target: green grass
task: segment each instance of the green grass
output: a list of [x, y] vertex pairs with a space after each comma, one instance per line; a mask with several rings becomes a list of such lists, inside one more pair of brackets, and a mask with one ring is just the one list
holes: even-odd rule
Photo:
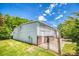
[[18, 41], [12, 39], [9, 39], [5, 40], [0, 40], [0, 56], [54, 56], [58, 54], [55, 54], [55, 53], [44, 49], [37, 46], [26, 43]]
[[63, 53], [61, 54], [66, 55], [75, 55], [76, 51], [75, 50], [76, 44], [65, 44], [62, 50]]

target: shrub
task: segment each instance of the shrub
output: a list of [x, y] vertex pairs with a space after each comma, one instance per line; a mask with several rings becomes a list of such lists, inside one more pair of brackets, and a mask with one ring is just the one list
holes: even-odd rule
[[75, 52], [76, 48], [75, 50], [76, 46], [76, 44], [65, 44], [62, 50], [62, 55], [69, 56], [76, 55], [76, 50]]

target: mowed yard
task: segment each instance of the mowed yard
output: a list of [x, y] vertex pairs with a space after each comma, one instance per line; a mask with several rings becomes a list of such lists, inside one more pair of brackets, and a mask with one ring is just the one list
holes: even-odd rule
[[4, 40], [0, 40], [0, 56], [56, 56], [57, 54], [51, 51], [47, 50], [44, 49], [37, 46], [26, 43], [18, 41], [11, 39], [8, 39]]

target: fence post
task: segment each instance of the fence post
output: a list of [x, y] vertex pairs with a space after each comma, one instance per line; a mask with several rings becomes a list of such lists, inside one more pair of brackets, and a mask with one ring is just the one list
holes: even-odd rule
[[58, 50], [59, 55], [61, 55], [61, 44], [60, 39], [61, 37], [57, 30], [55, 30], [56, 38], [57, 38]]
[[58, 50], [60, 56], [61, 54], [61, 47], [60, 38], [58, 38]]

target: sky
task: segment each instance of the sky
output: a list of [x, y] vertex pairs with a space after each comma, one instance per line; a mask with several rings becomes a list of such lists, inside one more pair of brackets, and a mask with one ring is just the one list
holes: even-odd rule
[[38, 21], [36, 20], [44, 22], [51, 26], [56, 27], [61, 23], [63, 23], [66, 19], [67, 21], [68, 16], [72, 16], [74, 12], [79, 12], [79, 4], [75, 3], [71, 4], [72, 3], [0, 3], [0, 11], [3, 15], [8, 14], [10, 14], [12, 16], [17, 16], [23, 18], [30, 19], [28, 20], [33, 20]]

